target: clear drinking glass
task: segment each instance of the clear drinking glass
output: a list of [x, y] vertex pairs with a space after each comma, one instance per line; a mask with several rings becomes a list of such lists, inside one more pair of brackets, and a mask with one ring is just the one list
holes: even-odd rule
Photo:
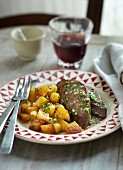
[[58, 58], [58, 65], [64, 68], [69, 68], [78, 69], [80, 68], [86, 51], [87, 45], [91, 37], [92, 32], [93, 28], [93, 22], [88, 18], [82, 18], [63, 16], [59, 16], [61, 17], [57, 17], [50, 20], [49, 25], [50, 28], [52, 33], [52, 40], [55, 52]]

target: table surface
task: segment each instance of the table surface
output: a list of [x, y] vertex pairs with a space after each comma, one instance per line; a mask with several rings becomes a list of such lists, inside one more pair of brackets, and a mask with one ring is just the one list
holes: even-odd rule
[[[21, 140], [22, 139], [15, 138], [13, 149], [10, 155], [0, 155], [0, 170], [15, 170], [13, 169], [22, 170], [50, 170], [84, 170], [123, 170], [123, 135], [121, 129], [120, 129], [115, 132], [109, 135], [99, 139], [85, 143], [74, 144], [70, 145], [49, 145], [33, 143]], [[29, 62], [25, 62], [20, 60], [17, 56], [10, 38], [10, 33], [12, 28], [0, 30], [0, 87], [4, 86], [7, 83], [12, 80], [19, 77], [19, 76], [41, 71], [45, 70], [49, 70], [58, 69], [57, 63], [57, 59], [54, 53], [48, 28], [42, 27], [46, 33], [46, 37], [44, 41], [42, 50], [37, 59], [33, 61]], [[83, 62], [82, 66], [80, 70], [93, 72], [93, 67], [92, 63], [93, 59], [101, 54], [104, 47], [107, 43], [114, 42], [123, 43], [123, 37], [109, 37], [96, 35], [92, 35], [92, 37], [87, 49], [86, 55]], [[3, 136], [3, 132], [0, 136], [0, 142]]]

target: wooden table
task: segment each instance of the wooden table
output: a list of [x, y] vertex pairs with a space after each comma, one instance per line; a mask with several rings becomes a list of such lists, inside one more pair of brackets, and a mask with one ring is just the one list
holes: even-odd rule
[[[120, 129], [115, 132], [105, 137], [101, 138], [97, 140], [84, 143], [69, 145], [59, 145], [61, 146], [38, 144], [29, 142], [16, 138], [14, 144], [13, 149], [10, 155], [0, 155], [0, 170], [34, 170], [72, 170], [123, 170], [123, 135], [121, 129]], [[18, 59], [17, 55], [14, 49], [9, 35], [11, 30], [12, 29], [0, 30], [0, 87], [1, 87], [10, 81], [22, 75], [25, 75], [34, 72], [45, 70], [57, 69], [57, 62], [52, 46], [48, 29], [44, 28], [47, 34], [44, 43], [41, 53], [35, 61], [29, 62], [25, 62]], [[116, 42], [123, 43], [123, 37], [108, 37], [96, 35], [93, 35], [91, 41], [88, 46], [87, 51], [81, 70], [88, 71], [93, 71], [92, 62], [93, 58], [100, 55], [105, 45], [110, 42]], [[0, 137], [0, 142], [3, 135], [3, 133]]]

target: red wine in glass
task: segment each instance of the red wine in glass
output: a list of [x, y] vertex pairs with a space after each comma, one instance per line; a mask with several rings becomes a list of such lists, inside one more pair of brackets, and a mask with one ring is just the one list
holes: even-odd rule
[[55, 42], [53, 42], [55, 51], [59, 59], [66, 63], [74, 63], [79, 61], [82, 60], [85, 54], [87, 44], [86, 46], [85, 42], [85, 38], [84, 35], [83, 35], [79, 33], [77, 34], [78, 33], [73, 33], [69, 34], [65, 33], [67, 34], [59, 35], [57, 38]]

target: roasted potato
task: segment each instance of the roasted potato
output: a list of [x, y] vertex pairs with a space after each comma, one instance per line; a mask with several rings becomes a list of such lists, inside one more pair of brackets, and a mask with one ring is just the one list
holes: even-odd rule
[[39, 120], [35, 120], [32, 122], [31, 123], [29, 127], [29, 129], [33, 130], [34, 131], [41, 132], [41, 122]]
[[66, 128], [68, 124], [69, 123], [64, 120], [60, 120], [59, 123], [61, 126], [61, 131], [64, 132], [65, 132]]
[[49, 113], [46, 113], [44, 112], [40, 109], [37, 114], [37, 119], [39, 120], [43, 120], [47, 122], [49, 122]]
[[42, 96], [41, 97], [40, 96], [36, 102], [36, 104], [38, 107], [42, 107], [42, 105], [48, 103], [49, 100], [46, 98]]
[[31, 118], [29, 114], [25, 113], [19, 113], [18, 115], [20, 119], [24, 122], [27, 122], [31, 120]]
[[47, 95], [48, 91], [48, 86], [46, 85], [44, 85], [38, 88], [38, 94], [45, 97]]
[[64, 107], [63, 105], [58, 105], [57, 108], [56, 113], [55, 111], [54, 116], [59, 118], [60, 119], [61, 119], [65, 120], [69, 122], [70, 120], [70, 116], [68, 112]]
[[30, 107], [29, 108], [28, 106], [27, 111], [29, 115], [32, 111], [34, 111], [38, 112], [39, 108], [40, 107], [34, 106]]
[[43, 107], [43, 111], [49, 113], [50, 116], [52, 117], [54, 115], [55, 109], [55, 105], [52, 104], [52, 103], [48, 103], [42, 106]]
[[74, 122], [68, 124], [65, 128], [66, 133], [71, 134], [79, 133], [82, 132], [82, 128], [74, 121]]
[[56, 135], [57, 134], [61, 132], [61, 125], [59, 123], [55, 123], [53, 124], [55, 131]]
[[31, 101], [30, 103], [27, 99], [27, 101], [23, 101], [21, 104], [21, 108], [22, 112], [24, 112], [28, 113], [28, 107], [31, 107]]
[[60, 96], [58, 93], [54, 92], [53, 92], [50, 97], [50, 101], [53, 103], [58, 103], [59, 102]]
[[37, 111], [34, 111], [30, 112], [30, 120], [33, 121], [37, 119]]
[[28, 101], [33, 102], [36, 100], [36, 94], [37, 96], [36, 88], [32, 87], [34, 88], [31, 88], [28, 99]]
[[57, 86], [53, 84], [49, 84], [48, 87], [48, 93], [47, 93], [49, 97], [50, 97], [53, 92], [57, 92]]
[[53, 125], [54, 124], [49, 124], [45, 125], [41, 125], [41, 132], [48, 134], [55, 134], [55, 129]]

